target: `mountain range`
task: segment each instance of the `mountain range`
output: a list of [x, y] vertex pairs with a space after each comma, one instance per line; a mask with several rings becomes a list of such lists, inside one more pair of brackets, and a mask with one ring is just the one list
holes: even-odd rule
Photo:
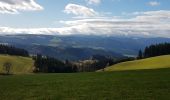
[[0, 42], [1, 44], [5, 44], [14, 45], [14, 46], [28, 50], [31, 54], [41, 54], [58, 58], [59, 59], [64, 60], [68, 59], [69, 60], [82, 60], [87, 59], [94, 55], [99, 55], [108, 56], [116, 58], [118, 58], [126, 56], [135, 56], [137, 55], [139, 50], [144, 48], [152, 44], [162, 43], [166, 42], [170, 42], [170, 38], [154, 38], [134, 37], [129, 37], [121, 36], [123, 37], [113, 36], [103, 36], [83, 35], [71, 35], [67, 36], [55, 35], [34, 35], [28, 34], [26, 35], [1, 35], [0, 38]]

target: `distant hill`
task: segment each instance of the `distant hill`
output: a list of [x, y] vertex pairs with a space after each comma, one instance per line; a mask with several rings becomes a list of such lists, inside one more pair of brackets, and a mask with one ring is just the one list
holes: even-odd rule
[[[124, 37], [108, 36], [110, 37], [104, 36], [84, 35], [72, 35], [68, 36], [50, 35], [4, 35], [0, 36], [0, 43], [13, 45], [16, 47], [25, 49], [31, 53], [31, 54], [40, 53], [54, 57], [56, 57], [62, 60], [68, 59], [69, 60], [82, 60], [88, 58], [93, 55], [99, 54], [103, 56], [109, 55], [114, 57], [117, 56], [125, 55], [132, 56], [136, 56], [138, 53], [139, 49], [143, 49], [147, 46], [158, 43], [170, 42], [170, 38], [149, 38], [137, 37], [139, 38], [133, 37]], [[82, 56], [79, 55], [82, 54]], [[75, 51], [77, 52], [72, 52]]]
[[118, 71], [131, 70], [135, 70], [150, 69], [155, 69], [166, 68], [170, 68], [170, 55], [164, 55], [166, 56], [161, 56], [149, 58], [140, 60], [130, 61], [121, 63], [105, 68], [105, 71]]
[[87, 48], [83, 48], [67, 47], [55, 47], [47, 46], [39, 45], [35, 45], [33, 46], [27, 47], [27, 49], [30, 53], [31, 54], [36, 54], [36, 53], [49, 56], [62, 60], [66, 60], [66, 59], [68, 60], [75, 61], [88, 59], [94, 55], [110, 56], [111, 57], [116, 58], [120, 58], [124, 56], [122, 55], [111, 51], [107, 51], [100, 49]]
[[4, 55], [0, 55], [0, 73], [4, 72], [3, 71], [3, 65], [5, 62], [9, 62], [12, 63], [12, 67], [11, 72], [14, 74], [24, 74], [31, 73], [33, 68], [33, 62], [32, 58], [25, 57], [15, 56]]

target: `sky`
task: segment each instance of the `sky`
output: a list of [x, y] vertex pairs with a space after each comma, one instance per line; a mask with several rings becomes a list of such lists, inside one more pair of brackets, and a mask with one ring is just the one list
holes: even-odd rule
[[58, 35], [74, 35], [78, 34], [89, 35], [105, 35], [109, 36], [113, 35], [118, 36], [131, 36], [154, 37], [170, 37], [170, 0], [0, 0], [0, 34], [35, 34]]

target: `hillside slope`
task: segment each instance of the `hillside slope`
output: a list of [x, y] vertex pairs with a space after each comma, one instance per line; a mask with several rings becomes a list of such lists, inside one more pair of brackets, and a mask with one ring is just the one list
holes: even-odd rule
[[121, 63], [105, 68], [105, 71], [115, 71], [130, 70], [134, 70], [149, 69], [153, 69], [166, 68], [170, 68], [170, 55], [164, 55], [166, 56], [161, 56], [149, 58], [140, 60], [130, 61]]
[[12, 67], [11, 72], [14, 74], [19, 74], [24, 73], [24, 74], [32, 72], [33, 64], [33, 60], [31, 58], [16, 56], [10, 56], [4, 55], [0, 55], [0, 73], [3, 73], [3, 64], [6, 62], [11, 62], [12, 63]]

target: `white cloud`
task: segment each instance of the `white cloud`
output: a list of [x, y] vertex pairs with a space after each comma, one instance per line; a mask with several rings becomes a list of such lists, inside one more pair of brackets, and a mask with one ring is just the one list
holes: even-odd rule
[[97, 12], [96, 12], [91, 8], [86, 7], [81, 5], [73, 4], [68, 4], [65, 8], [64, 12], [68, 14], [73, 14], [80, 17], [93, 17], [97, 15]]
[[43, 7], [36, 3], [35, 0], [0, 0], [0, 13], [2, 13], [15, 14], [20, 13], [18, 12], [22, 10], [23, 11], [29, 11], [42, 10], [43, 8]]
[[154, 1], [150, 1], [148, 4], [151, 6], [159, 6], [160, 4], [160, 2]]
[[98, 35], [102, 35], [127, 36], [138, 36], [157, 37], [170, 37], [170, 11], [160, 10], [161, 11], [156, 11], [140, 12], [134, 17], [128, 19], [114, 18], [97, 18], [83, 19], [68, 21], [60, 21], [65, 24], [65, 26], [61, 28], [29, 28], [31, 29], [23, 28], [16, 28], [4, 27], [0, 27], [0, 33], [11, 34], [11, 33], [16, 34], [21, 34], [25, 33], [30, 34], [50, 34], [57, 35], [55, 34], [62, 35], [80, 34], [87, 35], [91, 35], [89, 34]]
[[100, 4], [101, 2], [101, 0], [86, 0], [88, 4]]
[[170, 11], [161, 10], [159, 11], [153, 11], [143, 12], [139, 12], [139, 15], [135, 18], [136, 20], [145, 21], [152, 22], [150, 21], [154, 22], [165, 23], [167, 23], [165, 22], [170, 23]]

